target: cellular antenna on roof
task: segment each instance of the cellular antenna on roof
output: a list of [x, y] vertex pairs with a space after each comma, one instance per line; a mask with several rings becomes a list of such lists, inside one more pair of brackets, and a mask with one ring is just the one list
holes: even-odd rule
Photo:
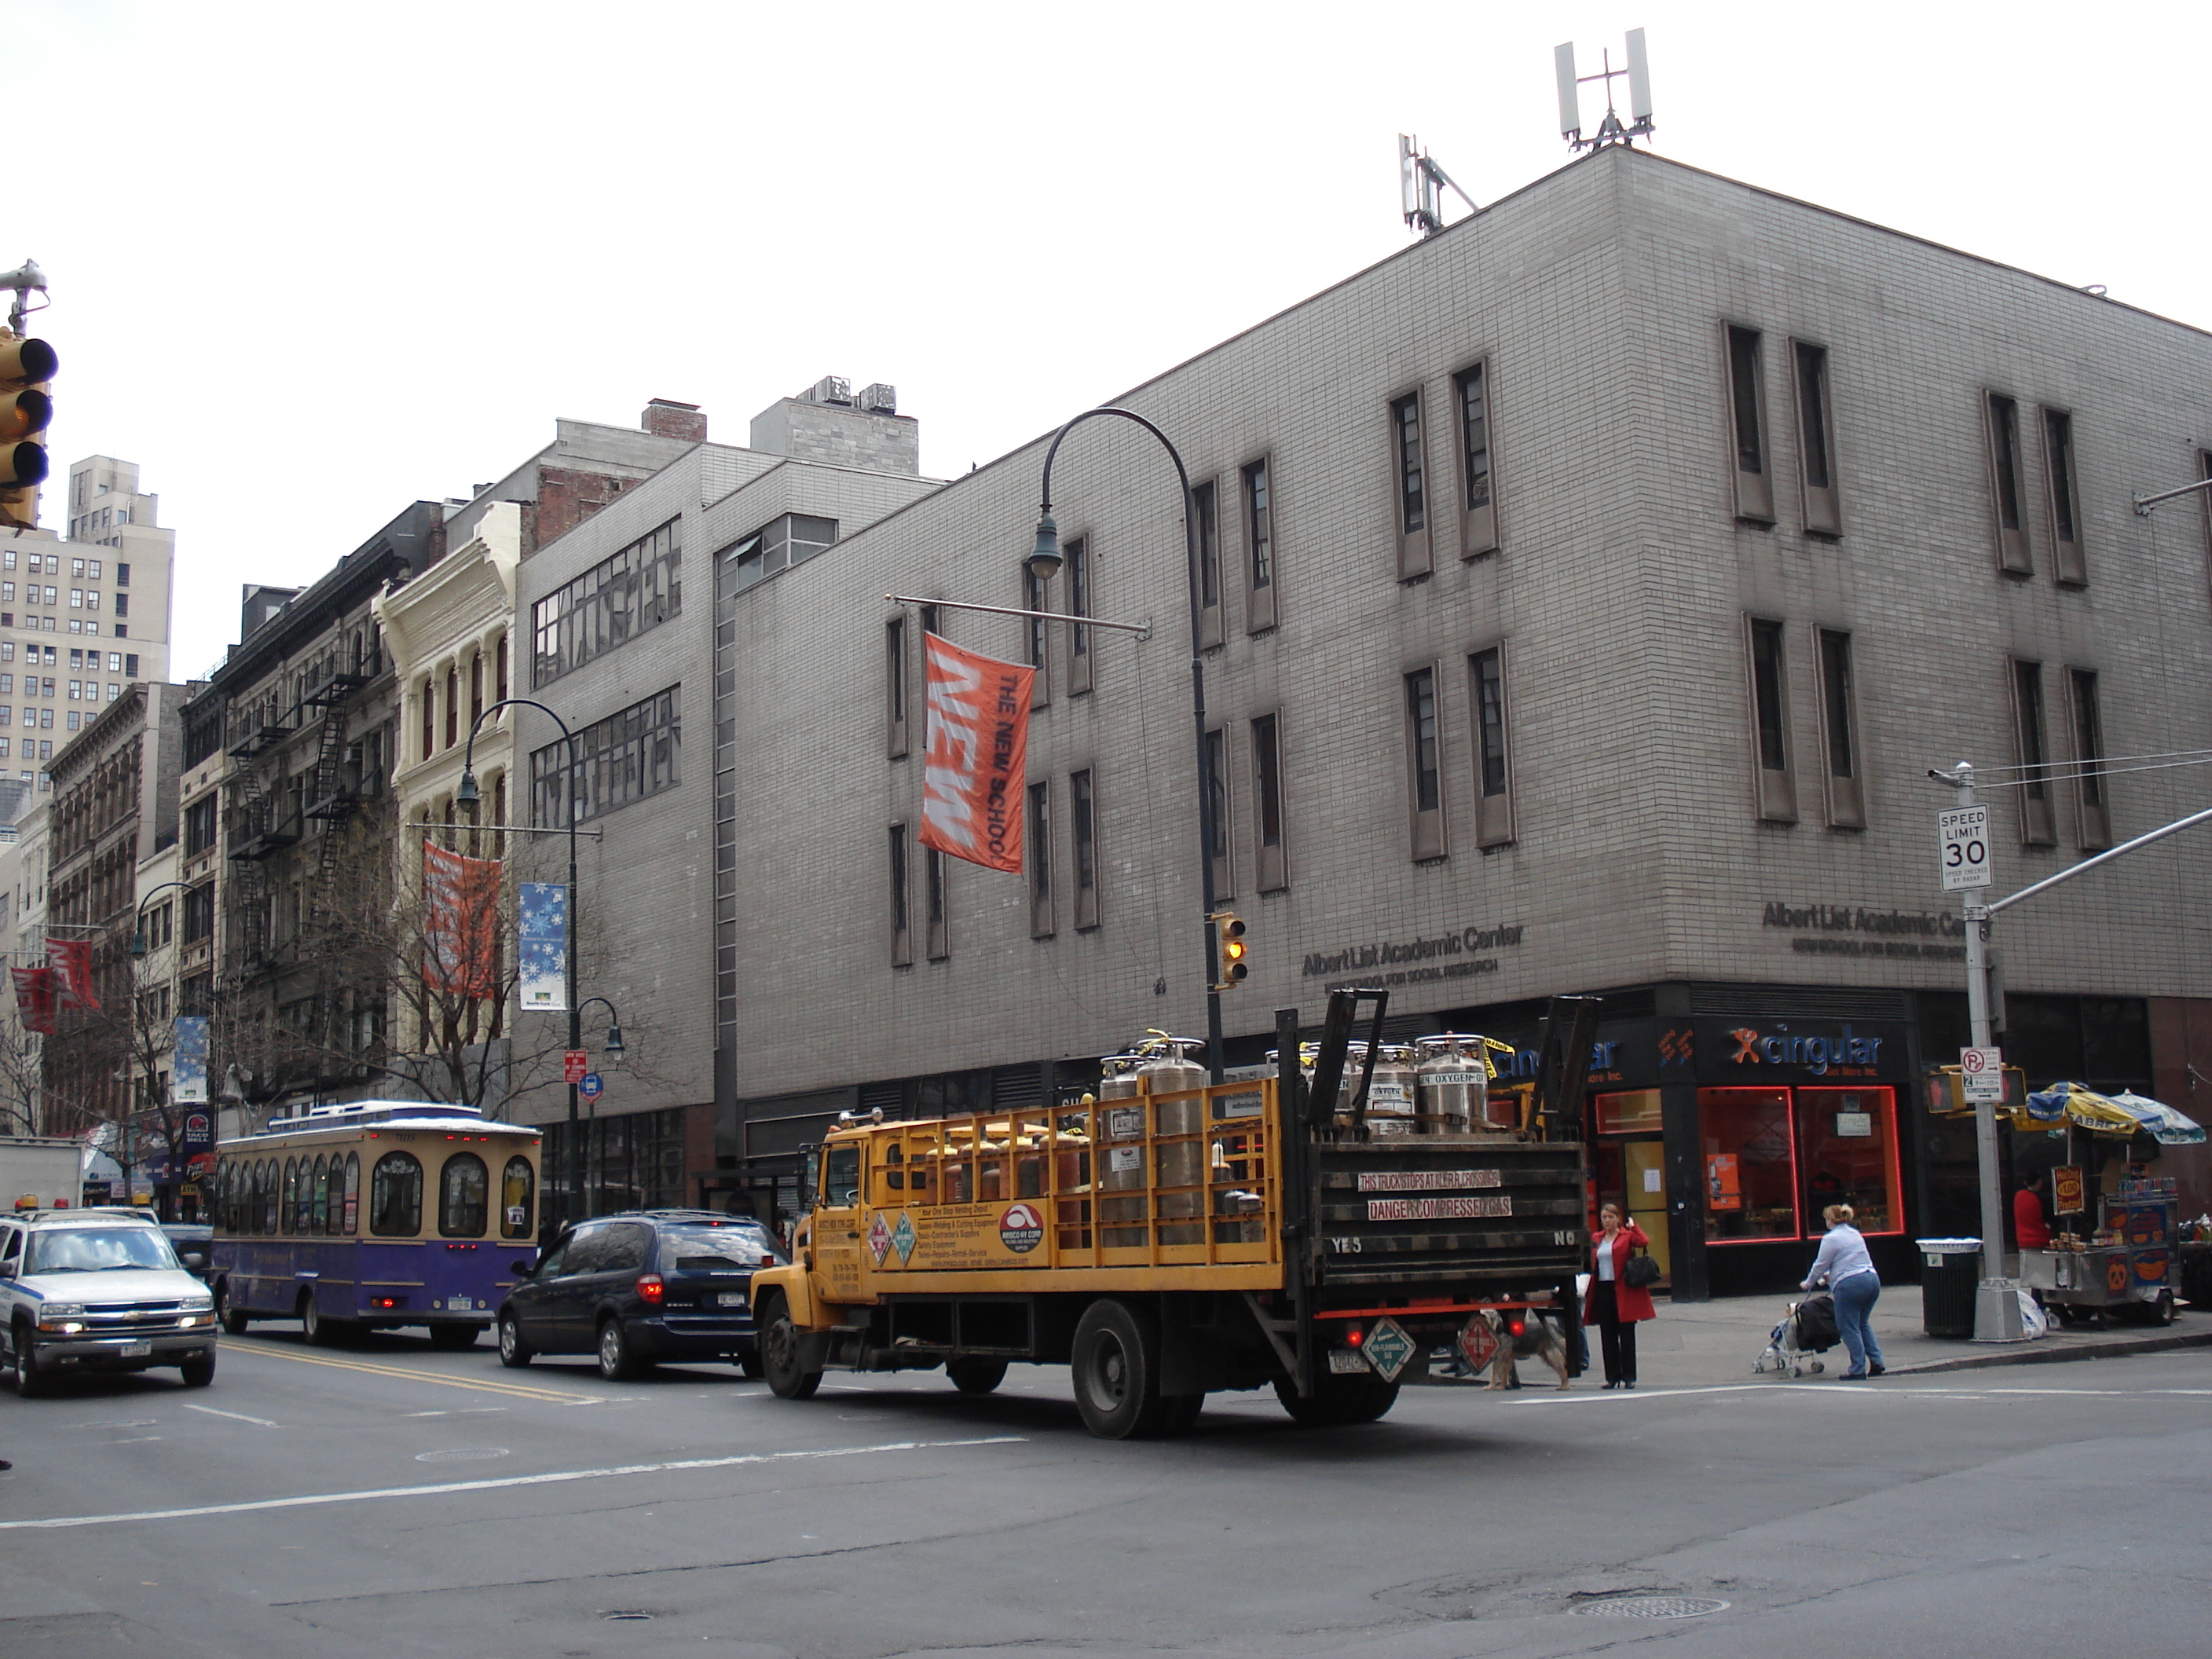
[[1400, 134], [1399, 144], [1402, 210], [1407, 228], [1428, 237], [1445, 228], [1441, 209], [1441, 188], [1448, 188], [1459, 196], [1473, 211], [1479, 207], [1421, 148], [1416, 136]]
[[[1655, 127], [1644, 29], [1629, 30], [1626, 37], [1626, 68], [1617, 70], [1611, 66], [1609, 47], [1602, 53], [1603, 70], [1600, 74], [1577, 77], [1573, 43], [1562, 43], [1554, 49], [1562, 135], [1576, 150], [1632, 143], [1638, 137], [1649, 138]], [[1595, 81], [1603, 83], [1607, 99], [1607, 111], [1594, 137], [1583, 137], [1579, 86]], [[1612, 81], [1624, 75], [1629, 79], [1631, 106], [1628, 123], [1625, 125], [1613, 103]]]

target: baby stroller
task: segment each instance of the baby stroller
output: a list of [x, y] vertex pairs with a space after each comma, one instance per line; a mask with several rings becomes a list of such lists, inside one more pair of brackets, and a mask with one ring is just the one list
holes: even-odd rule
[[1823, 1290], [1787, 1306], [1784, 1317], [1771, 1331], [1769, 1343], [1753, 1365], [1755, 1374], [1771, 1370], [1795, 1377], [1808, 1372], [1819, 1373], [1824, 1370], [1823, 1362], [1812, 1356], [1834, 1346], [1840, 1340], [1832, 1295]]

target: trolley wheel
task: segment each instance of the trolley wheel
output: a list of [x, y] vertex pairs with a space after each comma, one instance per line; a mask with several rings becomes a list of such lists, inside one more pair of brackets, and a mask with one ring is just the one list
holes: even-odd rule
[[497, 1326], [497, 1348], [501, 1364], [508, 1368], [520, 1369], [527, 1366], [535, 1356], [535, 1351], [522, 1339], [515, 1316], [510, 1312], [501, 1315]]
[[799, 1335], [789, 1316], [787, 1300], [781, 1291], [769, 1292], [761, 1308], [762, 1334], [759, 1345], [761, 1362], [772, 1392], [780, 1398], [802, 1401], [812, 1397], [821, 1383], [822, 1371], [801, 1370]]
[[1007, 1368], [1006, 1361], [969, 1357], [953, 1358], [945, 1366], [946, 1375], [958, 1391], [970, 1395], [986, 1395], [997, 1389], [1004, 1379]]
[[329, 1317], [320, 1312], [318, 1295], [311, 1290], [301, 1292], [298, 1312], [307, 1340], [313, 1345], [329, 1346], [339, 1346], [356, 1334], [356, 1322]]
[[1091, 1304], [1079, 1319], [1073, 1339], [1071, 1368], [1077, 1405], [1086, 1427], [1097, 1437], [1118, 1439], [1150, 1437], [1160, 1431], [1166, 1410], [1158, 1386], [1160, 1346], [1155, 1319], [1115, 1298], [1102, 1298]]
[[1316, 1378], [1316, 1392], [1312, 1397], [1300, 1400], [1289, 1379], [1278, 1377], [1273, 1386], [1279, 1403], [1296, 1423], [1304, 1427], [1345, 1426], [1374, 1422], [1389, 1412], [1399, 1394], [1399, 1385], [1370, 1372], [1363, 1374], [1325, 1374]]
[[241, 1335], [246, 1333], [249, 1323], [248, 1316], [233, 1305], [226, 1280], [216, 1286], [215, 1299], [217, 1318], [223, 1330], [232, 1335]]

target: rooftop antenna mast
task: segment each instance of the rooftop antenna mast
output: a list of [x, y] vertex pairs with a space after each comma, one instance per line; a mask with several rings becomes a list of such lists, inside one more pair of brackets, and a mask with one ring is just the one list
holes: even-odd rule
[[1478, 204], [1422, 149], [1417, 137], [1400, 134], [1399, 145], [1402, 210], [1407, 226], [1426, 238], [1447, 228], [1442, 216], [1441, 190], [1447, 187], [1463, 200], [1471, 210], [1479, 211]]
[[[1562, 135], [1577, 151], [1613, 144], [1629, 145], [1638, 137], [1649, 138], [1655, 127], [1644, 29], [1630, 30], [1626, 36], [1626, 68], [1617, 70], [1611, 66], [1609, 47], [1602, 53], [1603, 70], [1600, 74], [1577, 77], [1573, 43], [1562, 43], [1554, 49]], [[1603, 82], [1607, 98], [1607, 112], [1594, 137], [1583, 137], [1579, 85], [1593, 81]], [[1631, 108], [1628, 124], [1624, 124], [1613, 103], [1612, 80], [1624, 75], [1629, 79]]]

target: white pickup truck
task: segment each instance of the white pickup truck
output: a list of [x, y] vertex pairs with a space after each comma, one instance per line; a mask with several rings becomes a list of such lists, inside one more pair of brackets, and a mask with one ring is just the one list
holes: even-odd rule
[[28, 1398], [44, 1392], [56, 1376], [78, 1371], [131, 1371], [176, 1365], [186, 1386], [204, 1387], [215, 1375], [217, 1340], [212, 1298], [206, 1286], [185, 1269], [161, 1230], [149, 1220], [110, 1213], [40, 1210], [0, 1215], [0, 1320], [8, 1335], [4, 1357], [18, 1394]]

